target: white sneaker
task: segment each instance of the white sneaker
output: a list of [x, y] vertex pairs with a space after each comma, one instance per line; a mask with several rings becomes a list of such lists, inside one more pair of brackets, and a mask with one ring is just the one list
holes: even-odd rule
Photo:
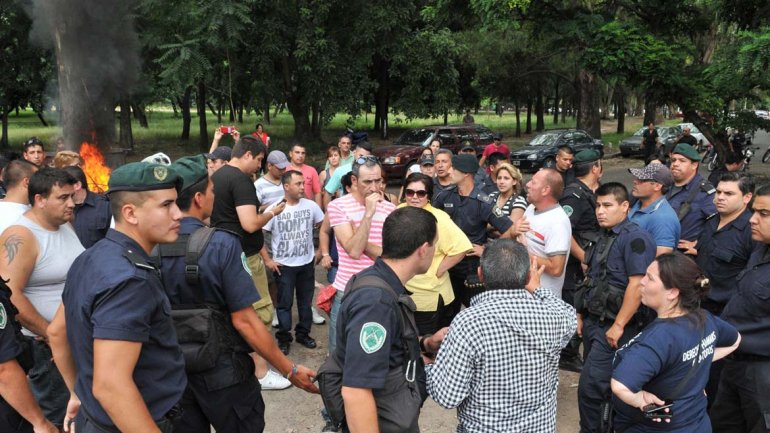
[[279, 326], [279, 322], [276, 309], [273, 309], [273, 313], [272, 326], [274, 328], [278, 328]]
[[258, 379], [260, 384], [263, 391], [268, 390], [280, 390], [285, 389], [292, 386], [291, 382], [287, 379], [282, 376], [278, 373], [270, 369], [269, 368], [267, 374], [262, 378]]
[[324, 317], [317, 311], [315, 307], [311, 307], [312, 315], [312, 320], [314, 324], [319, 325], [324, 324], [326, 321]]

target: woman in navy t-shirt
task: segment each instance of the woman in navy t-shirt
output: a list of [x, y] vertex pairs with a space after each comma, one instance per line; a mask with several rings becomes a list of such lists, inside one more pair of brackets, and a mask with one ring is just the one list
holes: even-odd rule
[[[711, 425], [707, 413], [707, 401], [704, 391], [712, 361], [720, 359], [737, 349], [741, 337], [733, 326], [699, 308], [700, 302], [708, 290], [708, 282], [695, 262], [679, 252], [659, 256], [649, 267], [641, 283], [641, 303], [656, 311], [658, 318], [620, 349], [616, 353], [611, 384], [615, 411], [615, 427], [618, 432], [671, 432], [704, 433], [711, 432]], [[651, 404], [662, 405], [667, 404], [673, 402], [670, 419], [646, 419], [641, 409]], [[687, 377], [691, 367], [696, 370]], [[687, 379], [683, 386], [678, 385]]]

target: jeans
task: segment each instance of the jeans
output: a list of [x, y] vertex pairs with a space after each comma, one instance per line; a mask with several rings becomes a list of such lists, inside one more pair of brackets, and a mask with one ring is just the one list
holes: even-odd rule
[[342, 297], [344, 296], [344, 292], [338, 290], [332, 302], [332, 308], [331, 308], [328, 333], [329, 341], [329, 346], [328, 344], [330, 354], [334, 352], [336, 345], [337, 321], [338, 314], [341, 307]]
[[294, 330], [296, 336], [309, 336], [312, 324], [312, 313], [311, 309], [314, 290], [314, 261], [302, 266], [280, 266], [280, 275], [276, 275], [278, 286], [278, 305], [276, 309], [279, 322], [279, 327], [275, 337], [281, 342], [292, 341], [291, 331], [292, 323], [292, 316], [291, 312], [295, 290], [296, 292], [299, 320]]
[[30, 387], [34, 397], [40, 406], [46, 418], [55, 425], [62, 426], [70, 395], [65, 383], [54, 363], [50, 347], [44, 341], [33, 340], [32, 349], [33, 347], [34, 364], [28, 374]]

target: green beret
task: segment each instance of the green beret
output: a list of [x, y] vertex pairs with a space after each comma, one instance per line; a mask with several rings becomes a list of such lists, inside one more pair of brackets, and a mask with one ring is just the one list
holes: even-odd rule
[[175, 188], [178, 192], [182, 185], [182, 178], [170, 167], [162, 164], [142, 162], [137, 162], [124, 165], [113, 171], [108, 182], [108, 186], [109, 192], [130, 191], [139, 192]]
[[587, 149], [589, 150], [584, 150], [577, 153], [574, 158], [573, 163], [574, 164], [592, 162], [598, 161], [601, 157], [599, 151]]
[[208, 177], [207, 163], [206, 158], [202, 153], [196, 156], [189, 156], [178, 159], [170, 167], [182, 178], [182, 185], [180, 189], [180, 192], [184, 191], [206, 178]]
[[461, 154], [452, 156], [452, 165], [453, 169], [465, 173], [476, 173], [479, 168], [478, 160], [475, 155], [467, 154]]
[[684, 143], [677, 144], [672, 153], [675, 154], [679, 154], [684, 156], [693, 161], [700, 162], [702, 157], [700, 155], [691, 145]]

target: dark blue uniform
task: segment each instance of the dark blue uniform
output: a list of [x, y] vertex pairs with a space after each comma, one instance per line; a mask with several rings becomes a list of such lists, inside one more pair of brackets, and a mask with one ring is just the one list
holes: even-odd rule
[[109, 201], [106, 196], [98, 194], [88, 191], [85, 199], [83, 203], [76, 206], [74, 211], [75, 215], [73, 226], [78, 237], [84, 247], [89, 248], [97, 242], [105, 237], [107, 232], [110, 227], [112, 216]]
[[666, 194], [666, 199], [677, 214], [678, 215], [683, 204], [689, 197], [693, 188], [700, 189], [690, 203], [689, 212], [683, 217], [679, 217], [681, 228], [680, 239], [691, 241], [697, 240], [703, 230], [706, 220], [717, 212], [714, 202], [713, 203], [715, 188], [699, 174], [696, 174], [692, 180], [687, 184], [681, 187], [672, 186]]
[[711, 414], [714, 433], [753, 432], [770, 432], [770, 343], [770, 272], [770, 250], [766, 244], [753, 251], [745, 270], [737, 276], [737, 291], [724, 308], [721, 318], [736, 327], [742, 338], [740, 345], [737, 350], [726, 359], [722, 372], [717, 395]]
[[[167, 416], [179, 401], [185, 389], [186, 381], [183, 357], [179, 347], [171, 316], [171, 307], [162, 285], [158, 270], [149, 264], [151, 259], [134, 240], [116, 230], [109, 230], [105, 238], [83, 253], [74, 261], [68, 273], [62, 297], [65, 308], [67, 335], [78, 371], [75, 390], [82, 403], [76, 422], [79, 432], [97, 432], [94, 423], [114, 428], [113, 422], [93, 395], [94, 339], [130, 341], [141, 343], [142, 348], [133, 373], [133, 379], [143, 399], [156, 423], [168, 423]], [[86, 422], [86, 412], [90, 420]]]
[[[596, 198], [594, 192], [580, 180], [576, 180], [566, 187], [559, 202], [570, 220], [573, 237], [584, 250], [591, 244], [597, 240], [599, 233], [599, 227], [595, 212], [596, 204]], [[576, 286], [584, 277], [580, 261], [569, 254], [564, 284], [562, 291], [562, 298], [573, 306], [573, 297]]]
[[[11, 293], [5, 284], [0, 284], [0, 364], [8, 362], [16, 362], [17, 357], [22, 353], [20, 330], [20, 325], [15, 321], [16, 310], [10, 300]], [[2, 398], [0, 398], [0, 432], [27, 433], [33, 433], [32, 425], [28, 422]]]
[[[254, 363], [246, 352], [230, 352], [220, 356], [215, 367], [205, 372], [188, 374], [188, 385], [181, 403], [183, 415], [173, 424], [176, 431], [195, 433], [200, 432], [209, 433], [212, 425], [217, 431], [230, 432], [261, 432], [264, 428], [264, 403], [261, 396], [259, 383], [254, 376]], [[225, 231], [217, 230], [213, 234], [206, 248], [198, 259], [199, 273], [199, 284], [194, 287], [188, 284], [185, 275], [185, 257], [160, 257], [160, 265], [163, 284], [172, 306], [197, 304], [194, 291], [199, 291], [202, 300], [210, 304], [220, 306], [232, 313], [250, 307], [260, 299], [244, 263], [245, 259], [238, 236]], [[185, 217], [181, 220], [180, 235], [191, 234], [205, 225], [199, 219]]]
[[[513, 224], [510, 218], [500, 212], [494, 213], [495, 201], [475, 186], [468, 197], [461, 196], [455, 188], [442, 191], [437, 194], [431, 204], [436, 208], [445, 211], [456, 225], [462, 230], [473, 244], [484, 245], [488, 240], [487, 224], [491, 225], [501, 233], [508, 231]], [[465, 280], [470, 276], [475, 276], [479, 265], [479, 258], [474, 256], [467, 256], [459, 263], [449, 270], [450, 280], [457, 300], [447, 307], [447, 312], [452, 316], [456, 315], [460, 308], [460, 304], [469, 306], [471, 297], [475, 294], [465, 287]]]
[[[656, 246], [650, 235], [630, 220], [625, 220], [607, 232], [603, 233], [592, 254], [587, 276], [595, 280], [605, 277], [611, 286], [625, 289], [628, 285], [629, 277], [643, 275], [655, 256]], [[612, 368], [612, 363], [615, 351], [606, 340], [606, 332], [613, 324], [613, 320], [603, 320], [590, 314], [584, 314], [583, 331], [585, 363], [579, 380], [578, 397], [581, 433], [599, 433], [601, 405], [611, 398], [610, 383]], [[641, 325], [633, 318], [626, 325], [618, 344], [622, 346], [640, 331]], [[600, 263], [601, 252], [608, 244], [610, 235], [616, 236], [607, 256], [606, 263]], [[589, 300], [596, 289], [586, 295]]]

